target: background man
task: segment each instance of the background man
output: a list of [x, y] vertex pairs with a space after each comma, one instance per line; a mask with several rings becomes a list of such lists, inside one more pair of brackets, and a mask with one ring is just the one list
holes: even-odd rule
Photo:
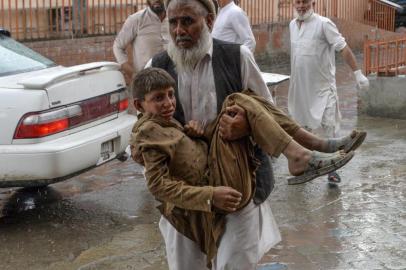
[[256, 44], [255, 38], [251, 29], [250, 25], [249, 20], [245, 12], [238, 6], [237, 6], [233, 0], [217, 0], [220, 9], [217, 17], [214, 24], [212, 34], [213, 37], [222, 40], [236, 43], [245, 45], [253, 52], [254, 52]]
[[[129, 82], [133, 74], [144, 68], [145, 65], [153, 55], [164, 50], [169, 38], [167, 21], [165, 20], [166, 16], [165, 6], [164, 5], [163, 0], [147, 0], [148, 7], [133, 14], [128, 17], [116, 38], [113, 45], [113, 50], [116, 60], [120, 64], [126, 78], [126, 81]], [[129, 61], [126, 49], [129, 44], [131, 44], [133, 57], [132, 61]]]
[[[326, 137], [335, 137], [339, 129], [339, 124], [341, 117], [338, 105], [338, 100], [335, 77], [335, 51], [340, 52], [343, 58], [353, 71], [359, 88], [362, 89], [368, 88], [369, 84], [368, 80], [357, 66], [356, 60], [350, 48], [346, 43], [344, 38], [339, 32], [334, 23], [329, 19], [316, 14], [313, 9], [314, 0], [294, 0], [294, 6], [296, 17], [290, 23], [291, 57], [291, 72], [290, 85], [288, 97], [288, 106], [289, 112], [296, 121], [312, 130], [321, 129]], [[333, 172], [328, 177], [329, 181], [336, 183], [341, 181], [337, 173]]]

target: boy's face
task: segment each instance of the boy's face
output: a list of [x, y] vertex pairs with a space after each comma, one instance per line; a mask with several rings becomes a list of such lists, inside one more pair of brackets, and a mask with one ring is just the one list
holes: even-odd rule
[[134, 100], [134, 104], [137, 110], [142, 112], [151, 113], [159, 116], [167, 120], [169, 120], [172, 118], [176, 108], [176, 101], [173, 88], [170, 87], [165, 89], [159, 90], [154, 90], [146, 94], [143, 100]]

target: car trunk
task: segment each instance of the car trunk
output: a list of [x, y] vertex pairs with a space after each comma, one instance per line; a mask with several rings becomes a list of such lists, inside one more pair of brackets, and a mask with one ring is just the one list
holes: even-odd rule
[[[15, 78], [17, 82], [13, 85], [9, 83], [8, 88], [15, 87], [22, 94], [26, 91], [32, 92], [45, 91], [49, 102], [46, 108], [42, 106], [35, 109], [31, 108], [22, 112], [23, 117], [21, 119], [14, 135], [13, 144], [24, 144], [35, 143], [45, 141], [76, 132], [109, 121], [118, 117], [120, 111], [120, 98], [125, 92], [125, 83], [122, 75], [118, 70], [118, 65], [111, 62], [98, 62], [65, 68], [61, 67], [53, 68], [30, 75], [26, 74]], [[64, 112], [67, 108], [74, 108], [78, 113], [73, 117], [66, 117], [62, 120], [58, 118], [59, 123], [55, 121], [55, 125], [60, 125], [63, 120], [66, 126], [51, 134], [42, 135], [33, 133], [32, 123], [25, 126], [24, 123], [31, 114], [36, 114], [39, 110], [39, 115], [48, 118], [50, 114], [61, 111], [61, 113], [70, 114], [72, 110], [68, 110], [68, 113]], [[39, 124], [37, 128], [43, 128]], [[0, 85], [3, 85], [0, 80]]]

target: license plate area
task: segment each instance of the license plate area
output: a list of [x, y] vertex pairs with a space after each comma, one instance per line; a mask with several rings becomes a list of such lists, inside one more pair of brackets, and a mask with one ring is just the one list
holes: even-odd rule
[[116, 157], [116, 155], [114, 149], [115, 144], [114, 143], [114, 139], [104, 142], [101, 144], [100, 157], [96, 165], [100, 165]]

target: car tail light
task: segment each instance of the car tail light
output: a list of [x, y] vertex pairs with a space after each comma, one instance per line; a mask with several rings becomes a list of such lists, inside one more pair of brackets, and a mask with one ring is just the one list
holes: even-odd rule
[[110, 103], [118, 103], [118, 108], [119, 112], [120, 112], [124, 111], [128, 109], [128, 99], [127, 95], [125, 91], [120, 91], [122, 92], [115, 93], [110, 96]]
[[14, 136], [14, 139], [20, 139], [39, 138], [47, 136], [73, 128], [126, 110], [128, 107], [128, 99], [125, 90], [122, 91], [96, 97], [73, 104], [55, 109], [39, 112], [28, 113], [23, 116], [19, 123]]

